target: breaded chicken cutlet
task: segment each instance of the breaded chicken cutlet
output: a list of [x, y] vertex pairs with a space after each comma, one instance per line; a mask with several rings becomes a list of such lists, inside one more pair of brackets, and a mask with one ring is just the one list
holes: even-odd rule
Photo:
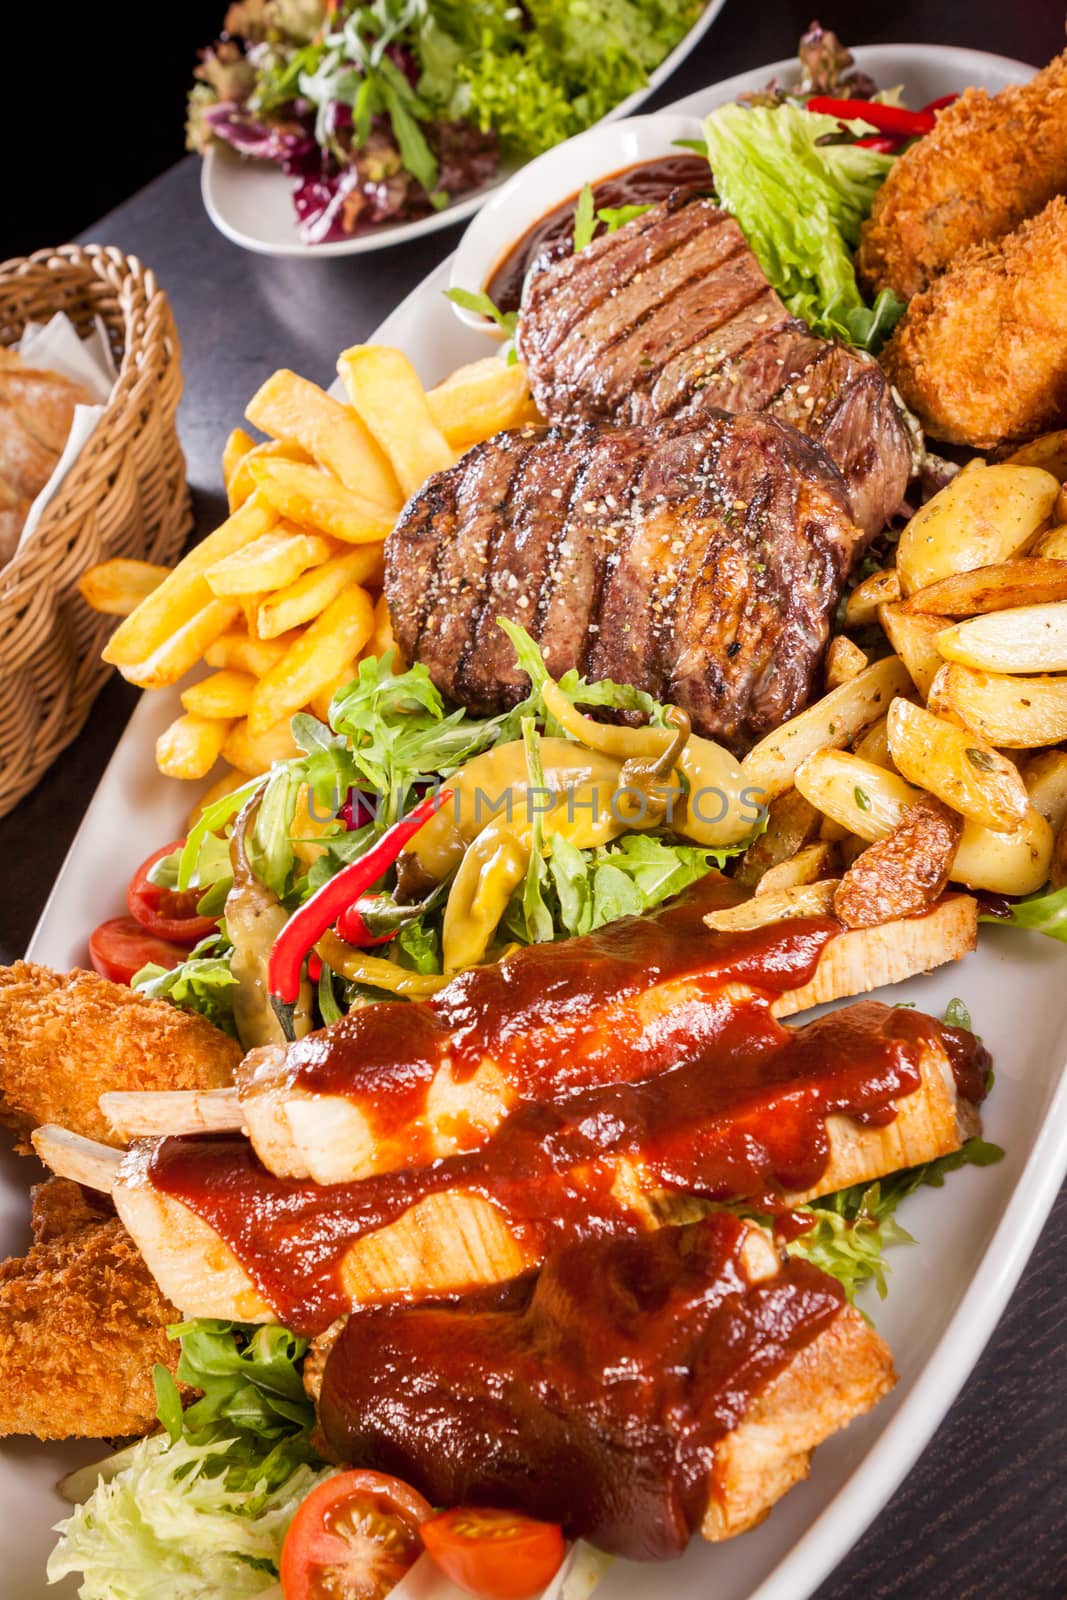
[[[1067, 420], [1067, 201], [1060, 197], [1004, 239], [966, 251], [956, 266], [914, 300], [879, 359], [891, 380], [931, 436], [944, 442], [988, 449], [1003, 443], [1026, 440]], [[1067, 133], [1067, 100], [1063, 114]]]
[[935, 128], [901, 156], [875, 198], [870, 218], [864, 223], [856, 264], [863, 285], [872, 295], [887, 287], [905, 301], [929, 287], [969, 247], [1001, 238], [1067, 188], [1067, 55], [1065, 51], [1026, 84], [1008, 87], [991, 98], [984, 90], [970, 89], [937, 116]]
[[[228, 1085], [243, 1054], [239, 1044], [201, 1016], [182, 1012], [163, 1000], [153, 1000], [87, 970], [61, 974], [35, 964], [20, 962], [0, 970], [0, 1120], [24, 1136], [41, 1123], [54, 1122], [105, 1143], [117, 1142], [99, 1109], [98, 1098], [103, 1091], [122, 1090], [209, 1089]], [[17, 1148], [28, 1154], [29, 1144], [22, 1137]]]
[[42, 1439], [123, 1437], [143, 1434], [154, 1425], [156, 1406], [151, 1370], [157, 1362], [175, 1370], [178, 1348], [166, 1335], [166, 1325], [181, 1320], [177, 1311], [160, 1293], [134, 1244], [107, 1202], [64, 1179], [53, 1179], [33, 1191], [33, 1242], [26, 1256], [0, 1263], [0, 1436], [30, 1433]]

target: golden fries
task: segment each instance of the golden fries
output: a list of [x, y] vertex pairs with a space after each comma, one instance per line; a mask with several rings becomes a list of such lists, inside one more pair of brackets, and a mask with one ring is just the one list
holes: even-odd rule
[[855, 587], [847, 597], [844, 620], [846, 629], [856, 629], [870, 626], [877, 622], [880, 605], [892, 604], [901, 598], [900, 578], [896, 568], [889, 568], [873, 574]]
[[341, 353], [336, 365], [352, 406], [390, 461], [405, 498], [414, 493], [435, 472], [453, 465], [455, 452], [435, 422], [423, 388], [410, 361], [401, 351], [382, 346], [355, 346]]
[[226, 630], [204, 651], [204, 660], [210, 666], [248, 673], [257, 678], [262, 676], [280, 661], [297, 635], [293, 634], [266, 640], [251, 637], [243, 626]]
[[380, 657], [390, 650], [394, 651], [394, 669], [398, 669], [399, 651], [396, 641], [385, 595], [381, 594], [375, 604], [373, 632], [364, 652]]
[[935, 678], [928, 702], [930, 710], [971, 729], [994, 746], [1010, 749], [1035, 749], [1067, 739], [1067, 678], [1037, 676], [1022, 677], [978, 671], [956, 664], [945, 664]]
[[893, 697], [906, 692], [910, 686], [907, 669], [895, 655], [872, 664], [760, 741], [741, 763], [746, 783], [762, 790], [766, 801], [792, 787], [798, 766], [815, 750], [846, 747], [865, 726], [884, 713]]
[[175, 720], [159, 737], [156, 744], [156, 760], [158, 768], [165, 775], [187, 779], [201, 779], [211, 770], [222, 751], [230, 726], [228, 722], [187, 712]]
[[254, 777], [268, 772], [275, 761], [290, 759], [300, 754], [291, 733], [290, 720], [287, 716], [258, 736], [250, 732], [247, 719], [241, 719], [231, 726], [220, 753], [228, 763], [247, 777]]
[[273, 438], [296, 442], [350, 490], [394, 513], [400, 508], [402, 497], [386, 456], [369, 433], [359, 415], [310, 382], [282, 368], [263, 384], [246, 407], [247, 419]]
[[182, 626], [211, 603], [214, 597], [205, 577], [209, 568], [268, 531], [278, 519], [270, 504], [256, 495], [189, 552], [170, 573], [118, 627], [102, 653], [105, 660], [123, 669], [144, 663]]
[[231, 669], [224, 669], [205, 677], [182, 692], [181, 699], [184, 710], [205, 717], [227, 720], [233, 720], [246, 715], [257, 678], [251, 674]]
[[1028, 606], [978, 616], [945, 629], [937, 635], [937, 648], [943, 658], [977, 669], [1006, 673], [1042, 673], [1067, 670], [1067, 602]]
[[345, 664], [358, 655], [371, 635], [374, 623], [373, 602], [365, 590], [355, 587], [347, 590], [331, 603], [294, 643], [279, 662], [258, 683], [252, 695], [248, 717], [249, 731], [254, 738], [265, 734], [269, 728], [307, 704], [327, 685], [335, 680]]
[[988, 467], [973, 462], [915, 514], [902, 533], [897, 548], [897, 566], [903, 593], [907, 596], [950, 575], [989, 565], [1017, 554], [1048, 518], [1058, 493], [1058, 482], [1051, 474], [1037, 467], [1002, 464]]
[[1023, 821], [1031, 803], [1018, 769], [990, 745], [926, 709], [899, 698], [889, 708], [887, 726], [890, 751], [900, 775], [924, 789], [967, 818], [993, 830], [1010, 831]]
[[237, 427], [232, 430], [223, 449], [221, 464], [224, 485], [227, 491], [231, 511], [236, 509], [230, 490], [237, 469], [242, 459], [255, 448], [255, 441], [244, 429]]
[[329, 722], [329, 712], [333, 697], [338, 690], [345, 687], [356, 678], [359, 664], [353, 659], [345, 664], [335, 678], [325, 685], [311, 700], [311, 709], [322, 722]]
[[256, 611], [255, 631], [260, 639], [273, 639], [314, 619], [349, 586], [380, 582], [382, 568], [381, 545], [369, 544], [351, 548], [307, 572], [293, 582], [264, 597]]
[[455, 371], [444, 381], [425, 395], [431, 417], [453, 451], [460, 452], [500, 431], [516, 426], [526, 419], [529, 407], [529, 384], [524, 367], [518, 362], [509, 365], [496, 356], [490, 356]]
[[167, 687], [178, 682], [202, 657], [215, 640], [229, 629], [239, 614], [239, 605], [232, 601], [216, 599], [210, 601], [166, 638], [146, 660], [132, 665], [120, 665], [119, 670], [128, 681], [146, 689]]
[[395, 519], [393, 513], [352, 491], [316, 467], [290, 461], [258, 459], [249, 463], [249, 470], [262, 497], [274, 507], [276, 512], [298, 524], [349, 543], [383, 541]]
[[963, 617], [1027, 605], [1067, 600], [1067, 560], [1040, 559], [1032, 556], [1011, 559], [990, 567], [977, 568], [965, 573], [954, 574], [914, 593], [900, 606], [903, 612]]
[[280, 524], [275, 530], [262, 536], [210, 568], [206, 574], [208, 583], [216, 596], [249, 596], [280, 588], [294, 581], [308, 568], [324, 563], [336, 549], [332, 542], [319, 536]]
[[144, 561], [126, 558], [115, 558], [91, 568], [79, 578], [77, 586], [82, 596], [93, 610], [103, 614], [127, 617], [170, 575], [171, 568]]
[[251, 470], [253, 462], [264, 459], [282, 459], [309, 464], [312, 458], [302, 448], [291, 441], [284, 440], [276, 441], [271, 440], [257, 444], [238, 459], [231, 476], [226, 481], [228, 503], [231, 512], [235, 511], [255, 492], [256, 484]]

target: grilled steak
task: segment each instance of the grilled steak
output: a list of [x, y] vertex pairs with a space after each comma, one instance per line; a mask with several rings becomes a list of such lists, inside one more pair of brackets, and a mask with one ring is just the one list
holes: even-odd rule
[[910, 472], [910, 443], [884, 374], [870, 357], [819, 337], [791, 315], [768, 281], [736, 222], [707, 199], [679, 204], [668, 200], [576, 253], [544, 266], [531, 277], [520, 317], [518, 343], [540, 411], [552, 422], [604, 419], [640, 422], [717, 407], [731, 411], [770, 411], [821, 443], [846, 480], [855, 521], [870, 536], [899, 508]]
[[386, 595], [403, 657], [425, 663], [441, 692], [480, 715], [515, 705], [529, 685], [497, 620], [501, 615], [524, 625], [539, 643], [553, 676], [577, 667], [589, 679], [614, 678], [685, 708], [698, 732], [742, 747], [795, 713], [807, 701], [821, 662], [839, 591], [858, 539], [842, 481], [820, 449], [776, 418], [708, 411], [697, 417], [610, 429], [588, 423], [571, 430], [528, 427], [476, 446], [453, 468], [435, 475], [409, 503], [386, 544]]

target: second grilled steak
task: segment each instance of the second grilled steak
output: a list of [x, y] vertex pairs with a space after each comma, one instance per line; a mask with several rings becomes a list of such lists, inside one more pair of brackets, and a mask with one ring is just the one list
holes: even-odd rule
[[770, 411], [820, 442], [841, 472], [849, 492], [854, 520], [868, 534], [876, 533], [900, 506], [911, 469], [911, 447], [888, 383], [877, 363], [859, 352], [817, 336], [791, 314], [768, 281], [735, 220], [703, 199], [680, 204], [668, 200], [576, 253], [545, 266], [531, 277], [520, 317], [518, 343], [540, 411], [551, 421], [603, 420], [644, 421], [716, 407], [732, 411]]
[[801, 709], [814, 687], [843, 578], [861, 535], [851, 521], [845, 487], [823, 453], [793, 429], [770, 417], [710, 412], [698, 418], [610, 429], [589, 424], [573, 430], [526, 428], [477, 445], [453, 468], [436, 475], [409, 504], [386, 544], [386, 593], [398, 643], [406, 660], [424, 662], [441, 692], [479, 715], [515, 705], [529, 690], [497, 619], [502, 616], [522, 624], [538, 640], [553, 676], [576, 667], [585, 677], [630, 683], [687, 710], [697, 731], [741, 748]]

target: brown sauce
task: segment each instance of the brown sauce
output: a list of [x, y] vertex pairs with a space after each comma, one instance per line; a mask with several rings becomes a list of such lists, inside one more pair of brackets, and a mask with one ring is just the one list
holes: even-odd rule
[[[642, 1222], [613, 1191], [620, 1160], [639, 1159], [646, 1184], [720, 1200], [744, 1198], [769, 1207], [818, 1183], [829, 1159], [826, 1117], [839, 1114], [875, 1126], [892, 1120], [896, 1101], [919, 1087], [921, 1046], [930, 1037], [948, 1042], [962, 1097], [981, 1100], [988, 1057], [972, 1035], [946, 1028], [920, 1013], [866, 1001], [789, 1029], [769, 1014], [774, 991], [806, 980], [837, 924], [826, 918], [803, 919], [741, 934], [718, 935], [722, 967], [750, 976], [759, 962], [765, 986], [729, 1005], [697, 1007], [670, 1022], [664, 1068], [639, 1081], [599, 1083], [551, 1101], [522, 1101], [482, 1150], [330, 1188], [273, 1176], [260, 1165], [246, 1140], [229, 1135], [161, 1140], [144, 1163], [147, 1181], [186, 1204], [221, 1234], [281, 1320], [301, 1332], [318, 1332], [348, 1308], [341, 1268], [353, 1242], [397, 1220], [414, 1202], [448, 1189], [480, 1196], [499, 1209], [534, 1256], [577, 1239], [638, 1230]], [[479, 1044], [502, 1023], [473, 1006], [469, 1024]], [[545, 1011], [577, 1003], [567, 985], [539, 996]], [[648, 929], [632, 928], [635, 983]], [[533, 968], [528, 992], [514, 996], [518, 1013], [536, 1004]], [[392, 1060], [404, 1060], [401, 1033]], [[392, 1005], [397, 1027], [406, 1009]], [[655, 1068], [652, 1048], [645, 1055], [646, 1069]], [[601, 981], [593, 965], [589, 984]]]
[[707, 1511], [717, 1444], [739, 1425], [771, 1381], [841, 1313], [845, 1299], [838, 1283], [805, 1262], [790, 1261], [773, 1277], [752, 1283], [741, 1255], [745, 1226], [729, 1213], [716, 1213], [688, 1228], [668, 1227], [640, 1237], [599, 1240], [558, 1251], [536, 1275], [455, 1302], [361, 1310], [349, 1319], [325, 1366], [319, 1416], [329, 1447], [339, 1460], [396, 1474], [436, 1505], [497, 1505], [563, 1525], [567, 1534], [632, 1559], [663, 1559], [680, 1555]]
[[[712, 193], [712, 179], [706, 158], [698, 154], [681, 152], [622, 170], [592, 186], [595, 210], [657, 203], [676, 193], [681, 200]], [[484, 289], [499, 309], [505, 312], [519, 310], [525, 274], [536, 260], [553, 261], [573, 252], [574, 214], [578, 196], [577, 192], [532, 225], [495, 268]], [[597, 233], [604, 232], [604, 223], [597, 223]]]

